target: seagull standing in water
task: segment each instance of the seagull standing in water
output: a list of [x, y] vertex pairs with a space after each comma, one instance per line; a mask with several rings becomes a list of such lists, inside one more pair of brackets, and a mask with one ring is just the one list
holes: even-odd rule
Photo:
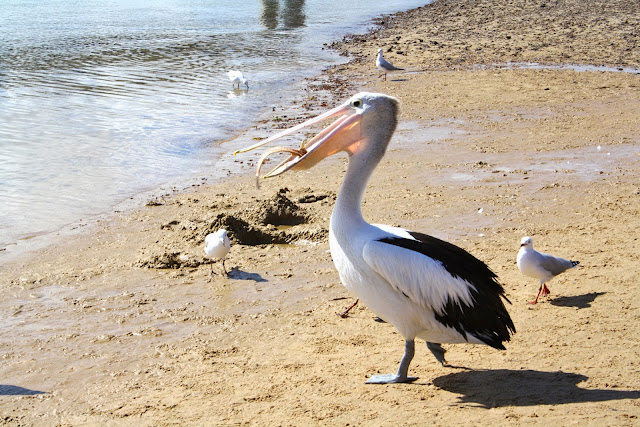
[[[228, 275], [224, 264], [226, 255], [229, 253], [231, 245], [227, 233], [226, 229], [221, 229], [213, 233], [208, 234], [205, 238], [205, 245], [204, 250], [207, 257], [213, 260], [222, 260], [222, 265], [225, 276]], [[215, 274], [213, 270], [213, 261], [211, 264], [211, 275]]]
[[243, 75], [240, 71], [235, 70], [231, 70], [227, 72], [227, 74], [229, 79], [232, 83], [234, 88], [237, 86], [239, 90], [241, 84], [246, 86], [247, 90], [249, 88], [248, 81]]
[[431, 236], [391, 226], [368, 224], [362, 216], [361, 205], [369, 178], [384, 155], [397, 125], [399, 102], [394, 98], [383, 94], [359, 93], [340, 106], [239, 152], [251, 150], [310, 125], [338, 116], [336, 121], [298, 149], [277, 146], [265, 152], [260, 160], [257, 172], [258, 177], [265, 159], [273, 153], [286, 152], [290, 156], [264, 177], [272, 177], [290, 170], [308, 169], [326, 157], [338, 152], [346, 152], [349, 157], [348, 167], [330, 221], [330, 251], [342, 283], [378, 316], [395, 327], [405, 339], [405, 351], [396, 374], [374, 375], [366, 382], [379, 384], [412, 382], [418, 378], [407, 375], [415, 350], [415, 338], [425, 339], [428, 348], [440, 363], [445, 364], [443, 343], [485, 344], [504, 351], [504, 343], [516, 329], [503, 302], [507, 300], [495, 274], [482, 262], [461, 248]]
[[[378, 51], [376, 61], [376, 67], [382, 71], [384, 76], [384, 80], [386, 81], [386, 76], [388, 72], [400, 71], [405, 69], [396, 67], [385, 59], [383, 55], [381, 47]], [[381, 75], [377, 77], [381, 77]]]
[[522, 273], [528, 276], [539, 280], [539, 290], [535, 300], [528, 302], [531, 304], [536, 304], [540, 296], [545, 296], [551, 293], [546, 285], [551, 279], [569, 269], [576, 267], [581, 262], [577, 261], [573, 261], [543, 253], [534, 250], [532, 238], [526, 236], [521, 239], [521, 243], [517, 258], [517, 266]]

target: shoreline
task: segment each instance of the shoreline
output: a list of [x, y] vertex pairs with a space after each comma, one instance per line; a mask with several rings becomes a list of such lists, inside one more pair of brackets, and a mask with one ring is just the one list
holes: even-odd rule
[[[139, 180], [120, 178], [126, 184], [113, 191], [101, 187], [92, 193], [109, 193], [106, 197], [101, 196], [82, 204], [82, 196], [74, 194], [79, 201], [77, 207], [70, 202], [71, 208], [59, 210], [49, 207], [54, 213], [63, 212], [57, 216], [46, 215], [46, 209], [38, 209], [32, 206], [32, 212], [45, 212], [36, 223], [30, 221], [31, 215], [25, 218], [13, 207], [7, 219], [13, 218], [17, 221], [6, 221], [0, 244], [0, 264], [5, 262], [6, 252], [16, 252], [16, 246], [30, 246], [21, 252], [49, 245], [47, 236], [58, 234], [68, 235], [75, 229], [86, 227], [88, 222], [100, 220], [118, 210], [127, 209], [133, 199], [147, 194], [152, 198], [155, 193], [162, 194], [166, 188], [171, 192], [174, 186], [189, 186], [193, 184], [194, 170], [201, 170], [196, 176], [225, 176], [212, 166], [217, 157], [219, 143], [232, 139], [236, 139], [254, 124], [246, 125], [258, 117], [264, 115], [273, 107], [287, 106], [296, 94], [293, 85], [304, 86], [305, 79], [311, 75], [319, 74], [327, 63], [339, 63], [343, 61], [337, 52], [321, 50], [321, 41], [329, 41], [345, 28], [366, 31], [369, 22], [364, 19], [372, 14], [362, 14], [355, 8], [353, 18], [337, 23], [332, 21], [319, 21], [310, 14], [310, 30], [296, 31], [302, 41], [311, 38], [314, 42], [307, 41], [302, 44], [303, 57], [316, 58], [309, 61], [310, 66], [287, 74], [287, 79], [279, 79], [272, 88], [270, 83], [260, 79], [252, 89], [253, 97], [245, 102], [232, 102], [234, 108], [239, 106], [234, 116], [252, 115], [245, 120], [235, 120], [227, 125], [221, 124], [222, 130], [218, 132], [216, 127], [197, 134], [193, 139], [185, 138], [188, 147], [182, 153], [183, 147], [178, 147], [175, 162], [184, 162], [185, 167], [175, 168], [165, 174], [164, 168]], [[220, 72], [213, 82], [213, 86], [222, 86], [227, 90], [227, 76]], [[236, 97], [240, 94], [223, 90], [212, 97], [231, 98]], [[53, 201], [59, 198], [60, 190], [52, 186], [48, 189]], [[379, 5], [380, 10], [393, 10], [393, 6]], [[201, 123], [210, 123], [211, 117], [205, 119], [201, 116]], [[161, 159], [151, 159], [150, 163], [161, 162], [163, 156], [157, 156]], [[13, 194], [30, 194], [22, 191]], [[309, 37], [310, 32], [319, 37]]]
[[[107, 223], [118, 216], [142, 209], [149, 203], [180, 193], [187, 193], [198, 187], [213, 184], [218, 184], [227, 179], [254, 173], [251, 167], [245, 167], [244, 160], [233, 158], [233, 152], [274, 129], [283, 129], [291, 123], [295, 123], [317, 114], [320, 109], [337, 97], [337, 93], [345, 93], [347, 87], [352, 87], [345, 79], [329, 75], [327, 71], [341, 65], [336, 63], [321, 71], [317, 76], [302, 78], [293, 85], [300, 90], [287, 89], [288, 103], [279, 101], [272, 106], [266, 107], [253, 124], [241, 130], [234, 136], [226, 140], [215, 142], [223, 154], [215, 161], [219, 168], [211, 167], [207, 171], [188, 177], [177, 178], [162, 185], [140, 191], [123, 199], [107, 211], [97, 213], [48, 231], [44, 232], [26, 234], [0, 248], [0, 266], [5, 263], [10, 264], [29, 258], [39, 251], [61, 244], [62, 240], [81, 236], [103, 223]], [[300, 93], [313, 93], [312, 99], [302, 100]], [[298, 111], [301, 107], [304, 111]]]
[[[320, 78], [337, 79], [337, 93], [314, 98], [314, 91], [305, 92], [274, 120], [249, 131], [248, 139], [265, 136], [267, 129], [290, 126], [360, 90], [385, 92], [402, 100], [400, 124], [386, 156], [370, 181], [362, 209], [367, 220], [425, 232], [459, 245], [487, 263], [498, 274], [512, 303], [508, 308], [518, 330], [504, 353], [479, 346], [447, 345], [449, 366], [439, 366], [420, 345], [410, 371], [421, 378], [411, 385], [377, 387], [363, 384], [368, 376], [394, 369], [401, 354], [401, 338], [390, 325], [376, 323], [367, 307], [357, 306], [347, 320], [334, 315], [351, 304], [353, 296], [341, 285], [327, 249], [328, 221], [346, 164], [343, 156], [332, 157], [310, 170], [265, 181], [259, 191], [251, 174], [241, 174], [221, 183], [201, 185], [99, 224], [94, 233], [36, 253], [29, 260], [2, 267], [0, 310], [6, 314], [0, 344], [4, 422], [10, 425], [95, 424], [274, 424], [424, 424], [426, 419], [445, 425], [560, 424], [579, 422], [588, 424], [633, 425], [640, 415], [640, 349], [619, 344], [640, 339], [639, 244], [636, 231], [640, 226], [640, 188], [636, 182], [640, 167], [640, 76], [628, 73], [535, 69], [469, 69], [459, 60], [450, 68], [395, 74], [384, 82], [371, 64], [378, 44], [391, 45], [398, 33], [418, 38], [420, 14], [450, 6], [456, 14], [464, 4], [470, 14], [508, 24], [533, 14], [531, 7], [516, 15], [486, 9], [491, 2], [476, 0], [454, 2], [439, 0], [436, 9], [421, 8], [380, 19], [393, 25], [343, 46], [359, 58], [328, 70]], [[551, 296], [534, 306], [527, 304], [538, 284], [520, 274], [514, 264], [519, 242], [523, 235], [532, 235], [538, 250], [581, 261], [581, 267], [550, 282]], [[229, 279], [209, 278], [210, 269], [200, 246], [206, 232], [224, 225], [232, 230], [233, 245], [226, 266], [234, 269]], [[433, 61], [430, 49], [408, 61], [394, 49], [387, 58], [401, 67], [416, 68]], [[235, 158], [251, 173], [262, 150]], [[616, 32], [595, 29], [593, 39], [616, 41]], [[250, 144], [237, 139], [225, 143], [230, 151]], [[459, 28], [453, 20], [440, 34], [454, 34]], [[640, 14], [629, 8], [629, 19], [640, 24]], [[331, 89], [332, 85], [315, 81], [318, 89]], [[544, 7], [575, 5], [560, 1]], [[274, 221], [264, 219], [275, 211], [280, 212]], [[451, 18], [449, 9], [437, 19]]]
[[[285, 128], [290, 123], [301, 121], [299, 117], [287, 118], [289, 114], [296, 114], [297, 104], [305, 104], [304, 100], [297, 100], [296, 91], [290, 90], [289, 106], [280, 105], [281, 114], [276, 114], [267, 107], [255, 123], [228, 140], [220, 142], [220, 146], [231, 145], [230, 149], [218, 159], [228, 171], [225, 177], [222, 172], [213, 177], [202, 177], [203, 173], [170, 181], [160, 186], [141, 191], [118, 202], [107, 212], [101, 212], [43, 233], [29, 233], [0, 248], [0, 262], [9, 263], [17, 261], [33, 252], [55, 245], [60, 240], [83, 233], [83, 229], [107, 221], [114, 216], [144, 207], [144, 203], [178, 192], [183, 192], [208, 183], [210, 178], [214, 183], [233, 175], [243, 175], [251, 170], [244, 171], [241, 160], [229, 159], [229, 154], [246, 143], [233, 144], [246, 137], [249, 141], [257, 137], [258, 130], [265, 131]], [[301, 117], [309, 117], [317, 113], [325, 105], [337, 104], [351, 95], [346, 89], [354, 86], [343, 76], [372, 58], [364, 54], [367, 49], [374, 52], [377, 41], [385, 38], [390, 40], [390, 53], [405, 61], [411, 57], [410, 48], [398, 52], [397, 46], [402, 44], [398, 40], [397, 31], [392, 28], [400, 21], [408, 21], [408, 27], [415, 27], [415, 21], [428, 26], [431, 10], [436, 8], [437, 21], [447, 17], [464, 15], [464, 6], [458, 7], [445, 1], [436, 1], [410, 10], [381, 15], [368, 21], [375, 26], [365, 33], [344, 35], [343, 40], [326, 44], [325, 47], [349, 58], [347, 63], [330, 65], [316, 76], [301, 79], [296, 85], [307, 94], [312, 86], [321, 87], [321, 91], [330, 93], [321, 95], [320, 100], [307, 102], [306, 113]], [[570, 55], [544, 52], [553, 59], [517, 64], [507, 62], [495, 63], [488, 61], [477, 61], [476, 56], [470, 63], [469, 58], [458, 58], [455, 64], [442, 58], [436, 58], [439, 63], [445, 62], [444, 66], [424, 66], [419, 70], [449, 70], [453, 69], [470, 70], [514, 68], [519, 69], [575, 69], [579, 71], [611, 72], [640, 73], [640, 47], [637, 55], [630, 54], [626, 61], [619, 63], [612, 63], [609, 55], [597, 64], [572, 62]], [[424, 36], [419, 36], [406, 30], [402, 37], [406, 46], [424, 41]], [[462, 50], [468, 50], [484, 40], [477, 41], [477, 30]], [[496, 7], [519, 9], [516, 3], [502, 1]], [[565, 16], [556, 27], [575, 23], [571, 16]], [[627, 40], [630, 45], [640, 46], [640, 35], [633, 33], [634, 39]], [[617, 31], [632, 27], [632, 20], [628, 19]], [[509, 35], [503, 35], [494, 28], [492, 33], [510, 40]], [[446, 33], [438, 37], [445, 39], [455, 37]], [[627, 0], [615, 0], [615, 5], [627, 3]], [[495, 42], [494, 50], [506, 49]], [[325, 83], [332, 75], [339, 80]], [[432, 40], [431, 44], [441, 47], [437, 40]], [[565, 3], [578, 4], [578, 0], [573, 0]], [[416, 61], [409, 61], [411, 66], [416, 66]], [[442, 15], [444, 8], [449, 8], [446, 14]], [[472, 4], [484, 2], [475, 0]], [[17, 253], [12, 253], [18, 245]], [[354, 47], [355, 42], [361, 46]]]
[[526, 3], [519, 1], [499, 0], [493, 3], [482, 0], [453, 1], [439, 0], [421, 7], [380, 17], [377, 21], [379, 27], [363, 35], [349, 35], [340, 42], [333, 43], [332, 47], [355, 56], [357, 63], [367, 62], [367, 52], [375, 51], [374, 46], [385, 40], [385, 54], [402, 61], [403, 66], [425, 70], [442, 70], [463, 69], [470, 65], [488, 65], [496, 63], [524, 62], [550, 65], [576, 63], [603, 66], [640, 68], [640, 36], [635, 29], [640, 6], [630, 0], [597, 0], [588, 4], [577, 0], [561, 0], [554, 2], [537, 1]]

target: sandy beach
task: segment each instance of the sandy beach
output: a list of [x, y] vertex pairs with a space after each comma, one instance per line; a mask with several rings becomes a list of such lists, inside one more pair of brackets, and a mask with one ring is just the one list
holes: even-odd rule
[[[0, 266], [0, 308], [3, 318], [0, 340], [0, 422], [4, 425], [565, 425], [638, 425], [640, 413], [640, 119], [640, 4], [636, 1], [438, 0], [429, 6], [380, 18], [371, 33], [347, 37], [331, 46], [353, 59], [309, 81], [298, 98], [276, 110], [257, 127], [228, 142], [226, 160], [242, 171], [223, 182], [180, 188], [149, 199], [145, 205], [97, 222], [81, 233], [58, 239], [56, 244]], [[449, 365], [442, 367], [419, 341], [410, 372], [420, 378], [414, 384], [365, 385], [369, 375], [395, 372], [403, 351], [403, 339], [391, 325], [376, 322], [374, 313], [359, 304], [346, 319], [336, 316], [354, 301], [333, 267], [327, 239], [330, 213], [346, 167], [346, 157], [336, 155], [312, 169], [264, 181], [257, 190], [253, 173], [262, 150], [233, 157], [232, 152], [333, 106], [361, 90], [381, 92], [397, 97], [403, 103], [400, 124], [390, 148], [370, 182], [362, 211], [370, 222], [400, 226], [445, 239], [471, 252], [497, 273], [512, 304], [507, 306], [517, 330], [505, 352], [473, 345], [446, 345]], [[530, 306], [539, 284], [519, 272], [515, 263], [521, 237], [533, 236], [536, 249], [582, 262], [549, 283], [551, 295]], [[230, 278], [214, 276], [202, 250], [205, 234], [223, 227], [229, 230], [233, 245], [226, 262]], [[405, 70], [380, 79], [373, 63], [379, 46], [388, 60]], [[576, 64], [610, 67], [585, 71]], [[556, 67], [515, 66], [534, 63]]]

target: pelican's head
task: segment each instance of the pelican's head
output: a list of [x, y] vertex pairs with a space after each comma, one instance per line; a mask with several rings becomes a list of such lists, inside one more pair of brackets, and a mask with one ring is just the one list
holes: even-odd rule
[[246, 86], [247, 90], [249, 87], [248, 80], [245, 78], [242, 79], [242, 84]]
[[533, 242], [531, 237], [526, 236], [521, 239], [521, 242], [520, 246], [528, 249], [532, 249], [533, 247]]
[[298, 149], [286, 147], [274, 147], [266, 151], [260, 159], [256, 175], [259, 176], [262, 164], [269, 155], [280, 152], [290, 153], [289, 157], [264, 176], [266, 178], [277, 176], [289, 170], [300, 170], [309, 169], [325, 158], [339, 152], [346, 152], [351, 156], [373, 157], [376, 162], [383, 156], [396, 126], [399, 109], [399, 100], [383, 94], [362, 92], [352, 97], [343, 104], [314, 118], [290, 128], [247, 148], [236, 151], [235, 154], [252, 150], [311, 125], [333, 118], [338, 117], [335, 121]]

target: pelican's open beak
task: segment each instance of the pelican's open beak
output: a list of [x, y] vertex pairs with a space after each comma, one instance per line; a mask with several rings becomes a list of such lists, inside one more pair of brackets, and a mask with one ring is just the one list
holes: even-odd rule
[[305, 143], [298, 149], [283, 147], [274, 147], [266, 151], [260, 159], [256, 173], [258, 179], [262, 165], [267, 157], [277, 152], [286, 152], [291, 155], [263, 177], [267, 178], [277, 176], [291, 169], [300, 170], [311, 168], [324, 158], [341, 151], [346, 151], [352, 154], [357, 148], [361, 140], [360, 126], [361, 114], [347, 103], [340, 106], [298, 125], [277, 134], [247, 148], [235, 151], [234, 155], [252, 150], [309, 126], [337, 116], [340, 116], [336, 121], [320, 132], [312, 139]]

